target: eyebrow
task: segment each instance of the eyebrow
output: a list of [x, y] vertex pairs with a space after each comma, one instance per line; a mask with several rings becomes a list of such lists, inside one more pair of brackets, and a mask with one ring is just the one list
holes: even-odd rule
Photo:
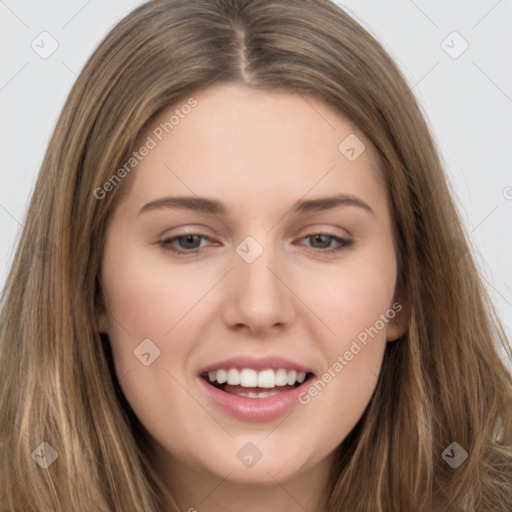
[[[186, 210], [203, 213], [209, 213], [215, 215], [227, 215], [227, 209], [220, 201], [213, 199], [189, 196], [181, 197], [165, 197], [154, 200], [144, 205], [141, 209], [138, 215], [142, 213], [162, 208]], [[331, 196], [308, 200], [300, 200], [294, 204], [291, 210], [292, 213], [303, 213], [323, 211], [342, 206], [353, 206], [358, 207], [374, 215], [376, 214], [369, 205], [357, 197], [350, 194], [342, 193]]]

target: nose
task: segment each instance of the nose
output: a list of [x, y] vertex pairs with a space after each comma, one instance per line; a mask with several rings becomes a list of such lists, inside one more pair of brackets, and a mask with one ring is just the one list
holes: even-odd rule
[[269, 248], [265, 248], [260, 256], [250, 264], [235, 253], [235, 268], [230, 274], [230, 284], [227, 288], [222, 310], [223, 322], [232, 329], [241, 331], [245, 330], [257, 336], [263, 336], [285, 330], [293, 323], [296, 313], [293, 293], [288, 284], [287, 274], [284, 263], [277, 260], [273, 251]]

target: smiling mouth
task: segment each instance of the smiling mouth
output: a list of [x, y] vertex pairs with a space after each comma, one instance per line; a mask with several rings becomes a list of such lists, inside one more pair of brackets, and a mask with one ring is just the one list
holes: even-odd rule
[[254, 369], [248, 368], [239, 369], [231, 368], [229, 369], [220, 369], [201, 374], [201, 376], [208, 384], [228, 394], [249, 398], [265, 398], [283, 393], [296, 388], [302, 385], [314, 377], [313, 373], [309, 372], [298, 372], [294, 370], [278, 369], [277, 370], [269, 369], [258, 372]]

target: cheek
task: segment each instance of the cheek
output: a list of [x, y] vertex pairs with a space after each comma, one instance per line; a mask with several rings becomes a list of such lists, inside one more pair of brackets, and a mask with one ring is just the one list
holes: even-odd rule
[[359, 421], [368, 405], [376, 386], [383, 352], [384, 344], [375, 344], [369, 348], [362, 348], [360, 352], [354, 354], [349, 362], [343, 355], [345, 351], [340, 354], [340, 359], [333, 362], [311, 385], [299, 398], [308, 422], [308, 432], [322, 432], [322, 444], [332, 450], [345, 439]]
[[162, 337], [181, 318], [208, 289], [209, 281], [200, 273], [181, 270], [178, 266], [171, 268], [164, 263], [144, 260], [134, 252], [126, 254], [122, 261], [111, 259], [107, 256], [104, 261], [103, 286], [110, 316], [109, 326], [116, 331], [121, 327], [128, 332], [138, 333], [148, 337]]
[[[157, 432], [166, 424], [170, 432], [175, 428], [168, 425], [169, 411], [186, 411], [185, 417], [196, 417], [202, 411], [183, 389], [184, 377], [183, 363], [194, 348], [196, 327], [194, 332], [194, 306], [211, 285], [206, 276], [172, 269], [164, 263], [146, 260], [143, 254], [126, 249], [123, 253], [123, 258], [119, 259], [116, 252], [106, 253], [103, 268], [103, 288], [108, 311], [108, 333], [118, 380], [124, 394], [133, 410], [150, 432]], [[142, 355], [149, 352], [147, 367]]]
[[308, 417], [310, 431], [323, 432], [326, 445], [335, 440], [340, 443], [358, 422], [367, 407], [376, 386], [386, 345], [386, 329], [390, 319], [390, 303], [392, 299], [392, 292], [386, 280], [367, 273], [351, 273], [344, 275], [337, 286], [327, 279], [323, 290], [329, 293], [318, 294], [315, 301], [315, 311], [321, 319], [325, 319], [331, 332], [326, 335], [324, 329], [322, 335], [317, 330], [316, 337], [317, 347], [322, 351], [323, 371], [299, 399], [307, 411], [311, 411]]
[[348, 342], [356, 338], [377, 323], [380, 337], [384, 337], [387, 323], [382, 324], [381, 315], [385, 315], [392, 303], [395, 288], [396, 268], [393, 251], [374, 251], [362, 252], [320, 272], [310, 271], [308, 275], [303, 274], [297, 276], [297, 287], [300, 296], [305, 298], [309, 307], [328, 328], [330, 333], [324, 329], [322, 338], [333, 340], [328, 352], [332, 354], [333, 349], [340, 350]]
[[[310, 421], [318, 424], [311, 427], [326, 430], [335, 438], [339, 438], [341, 432], [347, 435], [361, 417], [374, 391], [380, 371], [386, 343], [387, 326], [394, 316], [392, 305], [394, 291], [396, 266], [393, 259], [394, 253], [381, 250], [361, 253], [356, 261], [334, 267], [329, 272], [316, 274], [313, 285], [308, 287], [308, 297], [313, 311], [329, 329], [330, 333], [324, 328], [317, 331], [315, 337], [323, 355], [324, 371], [300, 399], [304, 407], [324, 413], [311, 416]], [[302, 288], [302, 296], [306, 296], [306, 288]], [[386, 254], [390, 257], [377, 257]]]
[[[158, 348], [153, 348], [154, 354], [159, 357], [151, 368], [164, 365], [174, 370], [172, 362], [184, 359], [192, 347], [184, 341], [181, 327], [187, 323], [188, 317], [198, 301], [208, 290], [210, 283], [205, 277], [191, 272], [184, 273], [176, 270], [170, 270], [168, 265], [153, 261], [148, 263], [137, 251], [127, 250], [123, 251], [123, 259], [117, 258], [116, 252], [107, 253], [104, 260], [102, 281], [108, 317], [107, 316], [108, 333], [116, 370], [120, 379], [129, 372], [132, 376], [134, 371], [145, 371], [136, 355], [143, 341], [148, 339]], [[168, 345], [173, 339], [181, 342], [172, 343], [173, 361], [168, 361]], [[142, 382], [147, 380], [147, 376], [141, 375]], [[164, 380], [169, 377], [163, 376]]]

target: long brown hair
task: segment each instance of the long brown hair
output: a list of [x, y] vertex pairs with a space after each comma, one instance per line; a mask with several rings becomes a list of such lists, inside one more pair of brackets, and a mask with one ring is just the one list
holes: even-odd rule
[[[327, 0], [153, 0], [133, 11], [112, 30], [89, 59], [69, 95], [45, 155], [2, 300], [0, 346], [0, 507], [7, 511], [161, 511], [164, 490], [146, 455], [143, 429], [121, 394], [112, 366], [108, 340], [99, 334], [97, 316], [101, 303], [99, 276], [106, 224], [126, 183], [121, 182], [99, 200], [95, 194], [127, 160], [139, 135], [158, 111], [214, 83], [239, 82], [254, 88], [315, 95], [327, 101], [365, 134], [378, 151], [394, 218], [400, 287], [404, 291], [408, 314], [408, 330], [399, 341], [388, 345], [376, 390], [361, 420], [340, 446], [327, 488], [329, 512], [474, 510], [488, 512], [512, 510], [512, 377], [497, 353], [500, 346], [512, 360], [512, 351], [478, 274], [429, 129], [407, 82], [379, 43], [340, 8]], [[451, 467], [443, 453], [455, 441], [469, 456], [457, 469]]]

